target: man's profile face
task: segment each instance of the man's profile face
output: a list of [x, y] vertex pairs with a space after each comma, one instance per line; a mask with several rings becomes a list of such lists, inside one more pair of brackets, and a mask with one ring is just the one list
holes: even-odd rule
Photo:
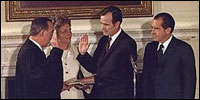
[[48, 29], [43, 32], [45, 32], [44, 34], [44, 38], [43, 42], [44, 40], [44, 46], [43, 44], [44, 47], [48, 45], [49, 41], [50, 41], [53, 34], [54, 29], [53, 28], [53, 23], [52, 23], [48, 21]]
[[153, 40], [158, 42], [162, 43], [166, 40], [167, 34], [166, 29], [164, 29], [162, 25], [163, 21], [161, 18], [156, 19], [155, 21], [155, 18], [152, 22], [152, 31], [151, 32]]
[[102, 30], [104, 35], [106, 36], [110, 35], [110, 36], [114, 35], [117, 29], [115, 26], [116, 25], [112, 23], [112, 13], [108, 12], [110, 13], [108, 13], [105, 15], [100, 17], [101, 25]]

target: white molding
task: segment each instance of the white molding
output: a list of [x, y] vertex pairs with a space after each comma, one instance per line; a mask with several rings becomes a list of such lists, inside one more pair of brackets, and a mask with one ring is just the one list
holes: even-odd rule
[[[29, 35], [14, 35], [10, 36], [1, 36], [1, 48], [18, 47], [22, 45], [25, 40], [28, 36]], [[145, 41], [151, 41], [152, 37], [151, 39], [151, 30], [149, 29], [144, 30], [140, 29], [136, 29], [133, 31], [131, 31], [127, 29], [127, 31], [125, 30], [130, 36], [136, 40], [136, 42]], [[89, 31], [82, 31], [81, 29], [81, 31], [74, 33], [73, 34], [72, 39], [72, 43], [74, 44], [78, 44], [79, 40], [79, 39], [83, 33], [84, 35], [86, 32], [89, 36], [89, 39], [90, 43], [95, 44], [99, 41], [96, 41], [100, 38], [102, 33], [101, 32]], [[199, 32], [199, 29], [176, 29], [173, 34], [178, 38], [184, 40], [189, 40], [196, 37]]]
[[[15, 70], [16, 56], [18, 51], [20, 47], [28, 36], [26, 35], [13, 35], [11, 36], [1, 36], [1, 57], [2, 61], [1, 59], [1, 77], [7, 77], [14, 76], [15, 74]], [[137, 44], [138, 54], [139, 58], [137, 62], [139, 66], [142, 66], [143, 54], [143, 49], [145, 48], [145, 44], [151, 41], [152, 40], [151, 35], [151, 30], [149, 29], [129, 29], [124, 30], [133, 38], [136, 40]], [[80, 30], [80, 31], [73, 32], [72, 43], [73, 44], [78, 45], [79, 41], [79, 37], [80, 38], [82, 34], [87, 33], [89, 36], [89, 42], [90, 42], [92, 47], [88, 49], [90, 50], [88, 52], [92, 54], [93, 54], [94, 50], [96, 47], [98, 41], [102, 35], [102, 32], [88, 31], [84, 31]], [[199, 29], [195, 29], [197, 28], [193, 29], [175, 29], [174, 33], [173, 34], [178, 38], [184, 40], [189, 40], [197, 38], [199, 31]], [[5, 51], [6, 53], [6, 54], [4, 53]], [[7, 59], [2, 59], [5, 58]]]

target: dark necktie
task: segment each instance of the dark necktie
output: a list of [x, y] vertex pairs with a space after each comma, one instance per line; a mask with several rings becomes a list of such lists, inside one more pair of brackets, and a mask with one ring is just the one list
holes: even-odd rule
[[158, 51], [157, 52], [158, 61], [159, 63], [162, 58], [164, 54], [163, 55], [163, 50], [162, 49], [164, 48], [163, 44], [161, 44]]
[[81, 79], [85, 77], [84, 76], [79, 66], [78, 76], [77, 74], [77, 79]]
[[110, 44], [110, 42], [112, 39], [113, 38], [109, 37], [107, 42], [106, 45], [106, 54], [109, 50]]

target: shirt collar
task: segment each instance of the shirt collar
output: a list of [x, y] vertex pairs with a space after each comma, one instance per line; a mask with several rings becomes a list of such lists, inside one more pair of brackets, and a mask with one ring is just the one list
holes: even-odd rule
[[39, 43], [38, 43], [34, 40], [30, 38], [29, 38], [33, 43], [39, 47], [42, 52], [43, 50]]
[[112, 36], [111, 35], [112, 40], [110, 42], [110, 48], [112, 44], [113, 44], [116, 39], [120, 34], [122, 30], [121, 27], [118, 32]]
[[157, 51], [158, 50], [161, 44], [163, 44], [164, 48], [163, 49], [163, 54], [165, 52], [169, 44], [172, 39], [172, 34], [169, 39], [163, 43], [160, 43], [159, 43], [158, 47]]
[[121, 27], [118, 32], [112, 36], [111, 35], [112, 40], [114, 40], [118, 37], [121, 32]]

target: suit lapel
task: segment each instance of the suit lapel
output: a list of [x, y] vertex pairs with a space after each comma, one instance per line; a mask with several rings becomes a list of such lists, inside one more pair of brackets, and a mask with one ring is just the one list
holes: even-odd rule
[[174, 37], [172, 37], [172, 39], [167, 48], [162, 59], [161, 58], [161, 62], [160, 65], [162, 69], [166, 66], [165, 65], [168, 61], [169, 59], [170, 61], [170, 57], [173, 56], [174, 52], [175, 54], [176, 46], [176, 38]]
[[124, 35], [124, 31], [122, 30], [120, 34], [116, 39], [114, 42], [111, 46], [109, 51], [105, 54], [104, 58], [108, 56], [117, 46], [119, 42], [123, 36]]
[[[122, 30], [120, 34], [116, 39], [110, 48], [110, 49], [106, 54], [105, 49], [105, 45], [104, 47], [104, 51], [102, 53], [101, 57], [99, 61], [100, 61], [99, 65], [102, 66], [103, 66], [104, 63], [108, 57], [117, 46], [122, 38], [123, 38], [124, 35], [124, 31]], [[106, 43], [105, 44], [106, 46]]]
[[[105, 56], [106, 50], [106, 43], [108, 38], [107, 36], [104, 42], [102, 42], [103, 46], [102, 44], [103, 48], [101, 49], [102, 51], [98, 60], [97, 65], [98, 66], [97, 69], [97, 74], [98, 72], [102, 66], [103, 63], [102, 63]], [[100, 45], [100, 44], [99, 43], [99, 45]]]

